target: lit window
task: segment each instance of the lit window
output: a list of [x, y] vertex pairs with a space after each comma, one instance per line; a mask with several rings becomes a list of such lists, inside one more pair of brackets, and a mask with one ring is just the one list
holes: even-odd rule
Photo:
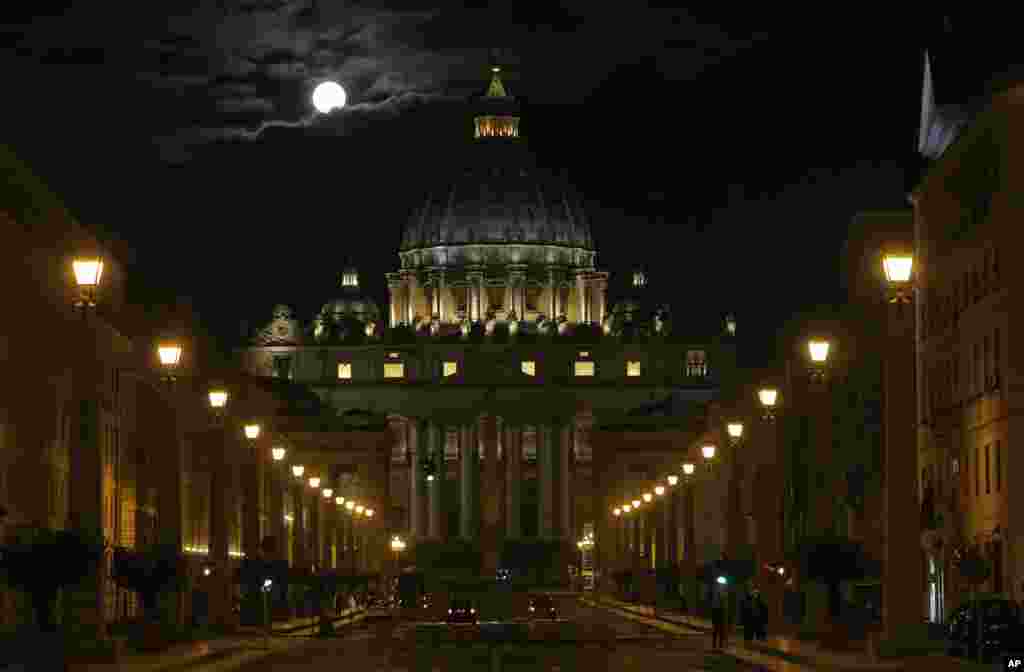
[[590, 357], [590, 353], [587, 351], [582, 351], [580, 352], [579, 353], [579, 357], [584, 359]]
[[443, 364], [443, 376], [448, 377], [456, 374], [458, 369], [457, 362], [453, 361], [445, 361]]
[[595, 375], [595, 366], [593, 361], [575, 361], [574, 372], [576, 377], [591, 377]]
[[641, 374], [641, 363], [638, 361], [627, 361], [626, 372], [628, 377], [639, 377]]
[[388, 357], [392, 359], [397, 359], [400, 357], [400, 353], [396, 352], [392, 352], [388, 354]]
[[633, 277], [633, 283], [634, 287], [644, 287], [646, 284], [646, 279], [645, 274], [641, 271], [635, 271]]
[[404, 377], [404, 363], [398, 362], [390, 362], [384, 364], [384, 377], [387, 379], [396, 379]]
[[337, 375], [339, 379], [352, 379], [352, 364], [348, 362], [338, 362]]
[[358, 287], [358, 277], [355, 271], [347, 271], [342, 274], [342, 287]]
[[521, 361], [521, 368], [523, 374], [530, 376], [535, 376], [536, 370], [536, 366], [534, 361]]

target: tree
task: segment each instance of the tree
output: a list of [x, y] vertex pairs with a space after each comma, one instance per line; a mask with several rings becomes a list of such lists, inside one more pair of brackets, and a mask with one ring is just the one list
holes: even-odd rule
[[47, 633], [57, 631], [53, 616], [54, 605], [58, 592], [63, 588], [78, 584], [96, 570], [104, 552], [104, 543], [100, 534], [76, 530], [55, 530], [39, 527], [26, 527], [16, 531], [14, 543], [0, 552], [0, 569], [4, 570], [8, 584], [23, 589], [29, 594], [39, 629]]
[[801, 577], [821, 581], [828, 589], [829, 614], [834, 620], [840, 615], [842, 600], [840, 589], [842, 582], [864, 578], [878, 574], [878, 568], [866, 556], [860, 543], [849, 539], [832, 535], [805, 538], [798, 552], [797, 563]]
[[179, 586], [185, 576], [184, 560], [174, 545], [164, 544], [150, 547], [139, 552], [120, 547], [114, 549], [112, 574], [114, 582], [123, 588], [136, 592], [142, 604], [144, 620], [150, 623], [157, 620], [157, 608], [159, 595], [168, 588]]

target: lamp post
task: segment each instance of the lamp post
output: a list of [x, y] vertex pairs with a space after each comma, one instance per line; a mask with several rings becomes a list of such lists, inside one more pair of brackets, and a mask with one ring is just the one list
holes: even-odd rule
[[[785, 511], [782, 498], [785, 485], [785, 461], [778, 450], [776, 415], [779, 404], [779, 389], [767, 384], [757, 390], [757, 396], [761, 409], [761, 423], [756, 426], [759, 453], [764, 456], [760, 469], [764, 471], [764, 491], [768, 496], [767, 500], [758, 500], [754, 515], [757, 527], [758, 558], [762, 561], [768, 557], [773, 562], [779, 561], [785, 556]], [[781, 580], [768, 582], [765, 588], [765, 596], [768, 602], [772, 628], [783, 619], [783, 589]]]
[[406, 548], [406, 543], [399, 535], [394, 535], [390, 543], [390, 546], [393, 553], [394, 561], [395, 575], [396, 579], [401, 574], [400, 555]]
[[902, 248], [884, 250], [882, 257], [883, 272], [886, 279], [885, 296], [885, 320], [886, 326], [883, 365], [883, 378], [884, 494], [884, 505], [883, 624], [886, 638], [890, 638], [910, 624], [920, 622], [919, 607], [921, 598], [920, 537], [919, 503], [916, 488], [910, 486], [917, 481], [916, 392], [915, 388], [916, 364], [914, 311], [905, 309], [912, 301], [914, 258]]
[[223, 386], [213, 386], [208, 393], [209, 406], [212, 412], [215, 426], [221, 426], [226, 412], [226, 407], [229, 400], [229, 393]]
[[811, 362], [810, 374], [813, 382], [824, 382], [827, 365], [831, 347], [831, 343], [826, 339], [811, 339], [808, 343], [808, 351]]
[[762, 409], [762, 416], [765, 421], [770, 421], [774, 420], [776, 407], [778, 399], [778, 389], [773, 387], [763, 387], [758, 392], [758, 399]]

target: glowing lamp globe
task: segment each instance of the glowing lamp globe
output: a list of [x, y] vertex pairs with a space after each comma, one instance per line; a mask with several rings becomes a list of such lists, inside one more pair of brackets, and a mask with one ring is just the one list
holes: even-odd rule
[[338, 496], [336, 497], [335, 498], [335, 503], [340, 506], [344, 505], [346, 500], [343, 496]]
[[654, 490], [656, 495], [660, 496], [664, 495], [665, 491], [665, 487], [660, 485], [657, 485]]
[[360, 505], [356, 505], [358, 506], [355, 506], [355, 512], [358, 514], [362, 514], [364, 510], [364, 506]]
[[685, 475], [690, 476], [694, 473], [695, 469], [695, 465], [691, 463], [684, 463], [682, 466]]
[[677, 485], [678, 481], [678, 475], [672, 474], [667, 477], [667, 481], [671, 487]]
[[632, 500], [632, 505], [634, 509], [638, 509], [641, 505], [641, 501], [639, 500]]
[[223, 409], [228, 401], [228, 391], [221, 389], [210, 390], [208, 395], [210, 406], [214, 409]]
[[76, 284], [81, 288], [96, 288], [100, 283], [104, 266], [102, 259], [98, 257], [96, 258], [89, 258], [75, 259], [72, 263]]
[[346, 105], [347, 99], [347, 94], [344, 88], [336, 82], [332, 81], [326, 81], [319, 84], [314, 90], [312, 97], [312, 102], [316, 110], [322, 114], [327, 114], [336, 109], [341, 109]]
[[364, 515], [367, 517], [373, 517], [374, 513], [374, 509], [368, 508], [364, 510]]
[[329, 499], [332, 497], [333, 493], [333, 489], [329, 488], [325, 488], [322, 492], [325, 499]]
[[775, 406], [777, 402], [778, 390], [774, 388], [764, 388], [758, 391], [759, 402], [766, 408], [771, 408]]
[[310, 477], [308, 480], [309, 486], [315, 489], [319, 488], [321, 480], [319, 477]]
[[727, 424], [727, 431], [729, 435], [732, 439], [737, 440], [741, 438], [743, 434], [744, 427], [742, 423], [738, 422], [732, 422]]
[[354, 509], [355, 505], [354, 501], [348, 500], [345, 504], [346, 509], [350, 511]]
[[621, 516], [622, 512], [621, 508], [617, 507], [613, 509], [613, 515], [617, 517]]
[[642, 497], [644, 502], [648, 503], [652, 501], [653, 497], [651, 493], [643, 493]]
[[631, 505], [627, 504], [622, 507], [623, 512], [627, 514], [631, 512], [632, 508]]
[[175, 343], [163, 343], [158, 346], [157, 350], [160, 363], [165, 369], [173, 369], [177, 367], [180, 361], [181, 355], [183, 350], [181, 346]]
[[828, 341], [818, 340], [813, 340], [808, 343], [808, 346], [811, 359], [814, 363], [822, 364], [826, 362], [829, 354], [830, 344]]
[[716, 449], [714, 445], [709, 444], [702, 446], [701, 452], [703, 456], [706, 460], [710, 460], [715, 457]]
[[887, 281], [892, 284], [901, 284], [909, 282], [912, 273], [913, 265], [913, 257], [909, 255], [896, 255], [886, 254], [883, 258], [883, 268]]
[[292, 468], [293, 475], [298, 478], [302, 477], [304, 473], [304, 465], [294, 465]]
[[254, 423], [245, 425], [244, 430], [247, 439], [252, 440], [256, 440], [260, 436], [261, 428], [259, 424]]
[[282, 461], [286, 454], [286, 449], [283, 447], [277, 446], [272, 448], [272, 456], [274, 461]]

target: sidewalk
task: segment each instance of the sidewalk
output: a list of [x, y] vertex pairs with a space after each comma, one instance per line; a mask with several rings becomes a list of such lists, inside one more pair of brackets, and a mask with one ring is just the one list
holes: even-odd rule
[[[180, 644], [158, 653], [131, 653], [120, 656], [116, 663], [104, 664], [89, 663], [78, 666], [69, 666], [68, 670], [115, 670], [129, 672], [176, 672], [201, 668], [205, 670], [214, 669], [224, 666], [233, 668], [273, 653], [294, 648], [303, 645], [309, 635], [315, 635], [319, 626], [316, 620], [306, 617], [273, 624], [273, 635], [267, 638], [261, 627], [241, 627], [235, 635]], [[344, 611], [330, 619], [335, 626], [361, 621], [365, 614], [365, 609], [357, 608]]]
[[[787, 636], [769, 636], [765, 642], [745, 643], [734, 628], [725, 651], [730, 655], [760, 665], [773, 668], [781, 661], [790, 663], [786, 670], [833, 670], [845, 672], [883, 672], [920, 669], [935, 672], [954, 669], [958, 672], [991, 671], [993, 665], [983, 665], [944, 655], [929, 655], [874, 661], [869, 659], [867, 653], [839, 652], [824, 649], [814, 642], [803, 641]], [[711, 624], [708, 620], [671, 611], [627, 603], [605, 597], [596, 598], [593, 603], [639, 617], [656, 627], [664, 629], [674, 626], [707, 633], [710, 638]]]

